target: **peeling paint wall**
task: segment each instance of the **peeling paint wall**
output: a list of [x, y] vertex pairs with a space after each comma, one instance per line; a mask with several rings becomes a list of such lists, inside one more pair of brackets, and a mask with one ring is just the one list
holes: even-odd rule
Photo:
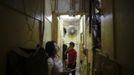
[[[0, 42], [1, 40], [0, 45], [0, 75], [5, 75], [6, 73], [6, 60], [7, 54], [12, 48], [19, 47], [31, 48], [35, 48], [36, 44], [38, 44], [40, 41], [40, 32], [39, 30], [40, 26], [39, 19], [41, 22], [42, 18], [41, 16], [42, 14], [42, 4], [41, 0], [24, 0], [24, 5], [22, 1], [23, 0], [15, 0], [11, 1], [7, 0], [1, 0], [0, 3]], [[24, 8], [25, 6], [25, 10]]]
[[45, 20], [44, 33], [43, 42], [43, 46], [45, 46], [45, 44], [47, 41], [51, 41], [52, 39], [52, 32], [51, 28], [52, 24], [51, 26], [52, 22], [52, 14], [51, 5], [51, 1], [49, 0], [45, 0]]
[[108, 1], [102, 0], [101, 4], [102, 2], [102, 10], [101, 25], [101, 38], [102, 44], [101, 42], [102, 46], [102, 52], [103, 52], [111, 58], [109, 59], [114, 59], [114, 44], [113, 46], [114, 42], [113, 37], [114, 39], [113, 32], [113, 24], [114, 26], [113, 21], [113, 12], [112, 8], [113, 10], [112, 6], [113, 8], [112, 1], [113, 0], [106, 0]]

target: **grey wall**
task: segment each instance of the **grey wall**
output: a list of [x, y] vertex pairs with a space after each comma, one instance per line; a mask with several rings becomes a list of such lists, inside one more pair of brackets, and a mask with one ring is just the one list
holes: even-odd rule
[[[122, 75], [134, 75], [134, 58], [133, 60], [134, 54], [134, 43], [133, 45], [134, 39], [133, 33], [134, 31], [134, 14], [134, 8], [133, 10], [134, 4], [129, 0], [106, 0], [108, 1], [102, 0], [102, 11], [103, 15], [102, 20], [102, 48], [103, 52], [109, 54], [111, 59], [112, 58], [119, 63], [121, 67], [121, 71]], [[114, 2], [113, 4], [111, 3]]]
[[134, 57], [133, 59], [134, 55], [134, 35], [133, 37], [134, 33], [133, 35], [134, 29], [133, 30], [134, 26], [134, 16], [133, 12], [134, 14], [134, 8], [133, 10], [134, 5], [132, 1], [130, 0], [115, 0], [115, 27], [114, 25], [115, 29], [115, 42], [116, 40], [115, 47], [116, 52], [115, 56], [116, 54], [116, 60], [117, 60], [120, 65], [121, 63], [122, 69], [122, 75], [134, 75]]

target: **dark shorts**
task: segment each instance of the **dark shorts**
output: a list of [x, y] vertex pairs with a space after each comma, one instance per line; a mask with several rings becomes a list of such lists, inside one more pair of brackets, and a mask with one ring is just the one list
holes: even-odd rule
[[74, 64], [68, 64], [68, 68], [73, 69], [77, 68], [76, 67], [76, 63]]

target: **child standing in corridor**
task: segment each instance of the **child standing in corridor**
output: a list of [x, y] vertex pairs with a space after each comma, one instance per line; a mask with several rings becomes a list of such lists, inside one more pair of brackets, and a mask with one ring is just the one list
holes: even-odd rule
[[70, 42], [69, 45], [69, 47], [67, 51], [66, 52], [68, 55], [67, 60], [68, 58], [68, 68], [72, 70], [71, 71], [72, 75], [75, 75], [76, 62], [77, 54], [76, 50], [74, 48], [75, 45], [74, 42]]

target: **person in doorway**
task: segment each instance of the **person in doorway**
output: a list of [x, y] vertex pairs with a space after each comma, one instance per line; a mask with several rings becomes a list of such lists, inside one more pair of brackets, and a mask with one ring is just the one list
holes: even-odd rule
[[64, 69], [66, 69], [67, 65], [67, 54], [65, 53], [67, 49], [67, 45], [65, 44], [63, 44], [63, 61]]
[[77, 54], [76, 50], [74, 48], [75, 45], [74, 42], [70, 42], [69, 45], [69, 47], [67, 51], [66, 52], [68, 55], [67, 59], [68, 57], [68, 67], [70, 70], [72, 74], [73, 75], [75, 75], [76, 62]]

